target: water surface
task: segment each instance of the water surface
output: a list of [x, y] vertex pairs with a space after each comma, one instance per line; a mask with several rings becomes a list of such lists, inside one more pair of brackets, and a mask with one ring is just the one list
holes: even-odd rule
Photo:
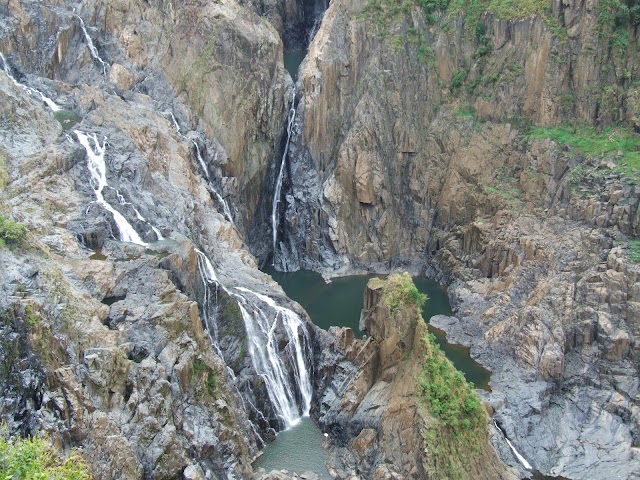
[[326, 330], [331, 326], [347, 327], [352, 328], [357, 338], [362, 338], [362, 333], [359, 329], [360, 314], [363, 307], [363, 300], [364, 290], [368, 281], [376, 275], [362, 275], [334, 278], [330, 283], [326, 283], [322, 276], [318, 273], [310, 271], [301, 271], [289, 273], [275, 271], [271, 266], [263, 270], [270, 275], [284, 290], [288, 297], [299, 303], [309, 315], [315, 324]]
[[331, 480], [325, 465], [326, 451], [323, 445], [325, 438], [320, 430], [309, 417], [303, 417], [297, 425], [287, 430], [278, 433], [275, 440], [266, 446], [261, 456], [253, 464], [254, 468], [263, 468], [268, 472], [272, 470], [287, 470], [291, 472], [302, 473], [307, 471], [316, 473], [322, 480]]
[[307, 53], [306, 49], [303, 50], [296, 50], [285, 52], [283, 56], [285, 69], [289, 72], [293, 80], [296, 81], [299, 67], [305, 57]]
[[[364, 299], [364, 290], [369, 280], [374, 277], [385, 277], [381, 275], [360, 275], [334, 278], [327, 284], [319, 273], [308, 271], [301, 271], [289, 273], [279, 272], [270, 267], [264, 270], [279, 283], [290, 298], [298, 302], [307, 312], [315, 324], [326, 330], [331, 326], [350, 327], [358, 338], [362, 338], [363, 333], [359, 329], [359, 321]], [[471, 357], [469, 348], [461, 345], [448, 343], [444, 332], [428, 324], [429, 331], [436, 337], [436, 341], [445, 354], [464, 375], [467, 381], [473, 382], [476, 387], [489, 391], [490, 372]], [[441, 314], [450, 316], [452, 313], [445, 287], [426, 277], [414, 277], [413, 280], [419, 291], [428, 295], [429, 299], [425, 304], [421, 314], [427, 323], [432, 316]]]

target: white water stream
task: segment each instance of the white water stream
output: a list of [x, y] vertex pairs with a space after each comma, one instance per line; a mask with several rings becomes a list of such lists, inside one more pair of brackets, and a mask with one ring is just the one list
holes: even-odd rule
[[191, 140], [196, 150], [196, 154], [198, 161], [211, 189], [216, 197], [218, 201], [222, 206], [224, 214], [230, 223], [234, 223], [232, 215], [228, 204], [215, 188], [213, 184], [210, 179], [209, 173], [205, 163], [198, 145], [195, 140]]
[[524, 467], [524, 468], [528, 470], [532, 470], [532, 466], [529, 463], [516, 449], [508, 438], [505, 433], [500, 427], [495, 420], [493, 422], [495, 427], [499, 430], [506, 441], [508, 445], [518, 460]]
[[[218, 341], [218, 328], [215, 316], [218, 287], [237, 300], [244, 322], [247, 336], [248, 352], [255, 370], [264, 380], [270, 400], [285, 429], [289, 428], [299, 423], [302, 416], [308, 416], [312, 397], [312, 389], [310, 375], [305, 361], [306, 349], [311, 345], [307, 330], [301, 318], [292, 311], [279, 305], [271, 298], [243, 287], [237, 287], [230, 291], [220, 282], [208, 257], [201, 250], [196, 250], [198, 257], [198, 269], [205, 289], [202, 303], [203, 315], [212, 344], [219, 356], [223, 358]], [[288, 344], [284, 352], [279, 351], [276, 332], [280, 321], [287, 336]], [[287, 362], [293, 366], [294, 380], [291, 383], [287, 368]], [[298, 405], [297, 397], [301, 397], [302, 405]], [[284, 360], [282, 353], [289, 358]]]
[[61, 109], [54, 101], [44, 95], [43, 93], [36, 89], [27, 86], [18, 82], [13, 75], [9, 66], [3, 54], [0, 51], [0, 58], [3, 64], [3, 69], [5, 73], [16, 86], [20, 87], [26, 91], [31, 96], [34, 92], [39, 94], [44, 103], [54, 112], [60, 111]]
[[113, 208], [104, 198], [102, 192], [105, 187], [108, 186], [106, 178], [106, 166], [104, 158], [106, 152], [105, 147], [106, 139], [101, 146], [95, 134], [90, 136], [83, 132], [76, 130], [74, 132], [78, 138], [78, 140], [85, 149], [87, 154], [87, 166], [91, 175], [90, 182], [96, 196], [96, 202], [112, 214], [118, 228], [120, 241], [133, 243], [145, 246], [146, 244], [131, 225], [122, 214]]
[[85, 26], [83, 19], [78, 15], [76, 15], [80, 22], [81, 27], [85, 37], [86, 43], [92, 57], [101, 64], [103, 71], [103, 75], [106, 75], [107, 64], [99, 55], [98, 51], [89, 34]]
[[294, 120], [296, 115], [295, 103], [296, 89], [294, 88], [292, 92], [292, 96], [287, 123], [287, 137], [278, 176], [277, 177], [274, 193], [272, 209], [272, 232], [273, 242], [272, 265], [275, 265], [275, 261], [277, 246], [278, 216], [278, 205], [280, 202], [280, 198], [284, 172], [284, 169], [289, 148]]
[[[305, 345], [309, 344], [308, 332], [299, 316], [289, 309], [277, 305], [273, 299], [243, 287], [236, 287], [238, 302], [245, 324], [248, 338], [248, 347], [255, 371], [264, 379], [268, 394], [275, 411], [286, 429], [298, 424], [301, 416], [309, 416], [312, 393], [310, 375], [305, 362]], [[294, 372], [294, 386], [290, 381], [285, 364], [279, 354], [276, 333], [278, 322], [282, 323], [288, 339], [287, 349]], [[298, 387], [302, 405], [299, 406], [296, 397], [295, 387]], [[303, 342], [299, 341], [302, 334]]]

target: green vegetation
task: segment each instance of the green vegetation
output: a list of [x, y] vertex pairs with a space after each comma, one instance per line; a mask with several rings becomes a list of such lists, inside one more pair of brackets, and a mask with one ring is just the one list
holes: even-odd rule
[[24, 225], [17, 223], [1, 214], [0, 215], [0, 248], [8, 244], [19, 244], [25, 239], [27, 231]]
[[414, 284], [410, 275], [406, 272], [391, 275], [384, 281], [380, 279], [372, 279], [374, 286], [384, 283], [384, 290], [382, 302], [390, 307], [391, 313], [394, 314], [405, 308], [411, 308], [415, 309], [419, 315], [425, 303], [428, 299], [427, 295], [420, 292]]
[[88, 467], [78, 453], [74, 452], [65, 458], [61, 458], [57, 452], [49, 445], [46, 439], [34, 437], [26, 439], [17, 438], [8, 435], [6, 427], [2, 426], [0, 430], [0, 478], [7, 480], [16, 480], [20, 479], [31, 480], [83, 480], [91, 478]]
[[450, 91], [455, 94], [462, 86], [467, 78], [468, 72], [465, 70], [460, 70], [455, 72], [452, 78], [450, 86]]
[[465, 478], [464, 472], [468, 472], [469, 461], [479, 454], [486, 432], [487, 416], [480, 399], [473, 387], [445, 356], [438, 345], [434, 336], [428, 332], [424, 339], [426, 353], [420, 378], [418, 379], [422, 394], [422, 399], [435, 420], [425, 436], [428, 450], [432, 452], [432, 468], [439, 478]]
[[634, 181], [638, 181], [640, 177], [640, 136], [625, 128], [608, 128], [598, 133], [593, 127], [560, 126], [562, 127], [535, 127], [531, 128], [528, 135], [528, 139], [543, 138], [548, 138], [556, 142], [568, 145], [581, 154], [589, 158], [614, 157], [621, 153], [616, 160], [617, 165], [616, 169]]
[[631, 262], [635, 263], [640, 264], [640, 240], [632, 240], [628, 242], [627, 256]]
[[[534, 14], [543, 14], [552, 7], [550, 0], [449, 0], [446, 11], [450, 14], [462, 14], [468, 35], [470, 36], [475, 35], [480, 45], [480, 49], [479, 53], [482, 55], [487, 53], [488, 44], [483, 37], [486, 32], [486, 27], [483, 29], [482, 15], [486, 12], [491, 12], [499, 18], [509, 20], [516, 20], [524, 18]], [[446, 9], [440, 9], [444, 12]]]
[[0, 188], [4, 188], [8, 183], [9, 177], [8, 173], [6, 169], [6, 164], [7, 156], [5, 152], [1, 150], [0, 151]]
[[597, 5], [598, 17], [598, 25], [600, 38], [609, 38], [609, 45], [613, 48], [614, 52], [621, 53], [626, 50], [629, 45], [630, 32], [630, 28], [640, 24], [640, 0], [627, 0], [626, 2], [622, 0], [600, 0]]
[[33, 308], [31, 305], [27, 305], [24, 309], [24, 320], [27, 324], [28, 325], [32, 327], [37, 325], [39, 322], [39, 316], [34, 313]]
[[208, 393], [208, 396], [215, 397], [218, 388], [217, 379], [215, 373], [202, 359], [195, 358], [192, 365], [193, 366], [191, 382], [196, 388], [200, 394]]
[[429, 333], [424, 340], [427, 345], [427, 353], [420, 382], [425, 400], [429, 406], [430, 412], [437, 418], [457, 436], [477, 430], [486, 424], [486, 416], [479, 397], [473, 388], [473, 384], [467, 383], [462, 373], [456, 369], [440, 349], [434, 336]]

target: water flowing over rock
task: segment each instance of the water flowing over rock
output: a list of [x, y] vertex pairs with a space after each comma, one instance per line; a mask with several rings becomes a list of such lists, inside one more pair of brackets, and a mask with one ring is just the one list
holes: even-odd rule
[[290, 145], [293, 127], [296, 115], [296, 92], [294, 87], [292, 94], [291, 102], [287, 120], [286, 135], [285, 145], [276, 180], [274, 191], [271, 221], [273, 242], [273, 248], [272, 255], [273, 257], [272, 264], [275, 265], [278, 252], [277, 239], [279, 224], [279, 206], [281, 199], [281, 192], [286, 163]]
[[75, 133], [80, 144], [85, 148], [87, 155], [87, 167], [90, 173], [90, 178], [89, 183], [94, 189], [97, 203], [111, 213], [116, 224], [119, 234], [119, 240], [126, 242], [131, 242], [140, 245], [146, 245], [135, 230], [122, 214], [113, 208], [104, 198], [102, 193], [105, 187], [108, 187], [106, 177], [105, 153], [106, 137], [101, 145], [94, 133], [91, 137], [93, 145], [91, 145], [88, 135], [76, 129]]
[[[191, 141], [180, 134], [177, 116], [165, 119], [166, 105], [154, 102], [145, 93], [117, 91], [106, 82], [92, 86], [55, 82], [59, 103], [83, 114], [72, 136], [63, 132], [60, 124], [15, 77], [1, 77], [0, 88], [4, 113], [13, 111], [13, 123], [2, 129], [2, 183], [6, 171], [9, 184], [2, 194], [2, 209], [30, 228], [28, 252], [0, 251], [0, 259], [7, 274], [2, 280], [1, 310], [11, 321], [3, 335], [21, 345], [15, 350], [2, 343], [2, 358], [13, 367], [3, 381], [3, 417], [14, 431], [30, 434], [40, 430], [50, 431], [59, 446], [81, 445], [98, 478], [172, 478], [184, 472], [247, 479], [251, 474], [250, 462], [281, 422], [242, 342], [246, 335], [236, 298], [245, 295], [237, 290], [232, 298], [224, 291], [223, 284], [248, 287], [258, 295], [282, 298], [281, 289], [258, 270], [231, 220], [228, 206], [221, 215], [209, 185], [197, 170]], [[311, 393], [307, 359], [310, 346], [306, 322], [288, 309], [273, 303], [283, 335], [290, 339], [281, 352], [284, 371], [294, 396], [298, 416], [308, 412]], [[65, 80], [94, 77], [93, 63], [78, 62], [74, 70], [61, 71]], [[59, 47], [57, 56], [82, 51], [82, 35]], [[180, 102], [174, 105], [181, 121], [194, 126], [197, 117]], [[197, 137], [215, 153], [213, 163], [222, 158], [216, 139]], [[121, 62], [140, 79], [140, 69], [111, 51], [107, 57]], [[70, 10], [57, 18], [71, 27], [78, 22]], [[52, 88], [50, 83], [29, 74], [29, 81]], [[168, 88], [160, 75], [151, 88]], [[38, 325], [27, 323], [27, 318], [38, 318]], [[16, 387], [28, 381], [28, 390]], [[36, 184], [39, 195], [30, 194]]]
[[[638, 257], [640, 202], [636, 165], [640, 110], [637, 6], [629, 2], [555, 1], [532, 12], [476, 12], [481, 4], [351, 0], [178, 2], [155, 0], [59, 1], [11, 0], [0, 7], [0, 215], [27, 228], [23, 244], [0, 241], [0, 384], [0, 414], [13, 432], [29, 435], [45, 430], [61, 450], [80, 445], [97, 478], [252, 478], [251, 462], [274, 433], [309, 413], [330, 433], [333, 473], [371, 478], [437, 478], [445, 466], [428, 464], [431, 452], [420, 450], [430, 423], [416, 402], [420, 328], [377, 307], [379, 291], [369, 288], [363, 322], [370, 336], [358, 341], [349, 330], [310, 330], [306, 314], [257, 268], [271, 257], [278, 270], [313, 269], [325, 274], [406, 270], [447, 282], [455, 316], [431, 320], [492, 371], [491, 391], [482, 398], [499, 428], [487, 433], [501, 459], [525, 477], [533, 471], [570, 478], [638, 478], [640, 437], [640, 297]], [[483, 437], [480, 459], [454, 478], [508, 478], [516, 473], [503, 466]], [[295, 85], [283, 65], [283, 52], [308, 48]]]
[[[284, 427], [289, 428], [297, 424], [301, 415], [309, 415], [312, 392], [309, 371], [307, 366], [310, 343], [306, 328], [299, 316], [287, 308], [278, 306], [271, 298], [241, 287], [235, 289], [242, 293], [239, 304], [245, 324], [247, 335], [248, 347], [255, 370], [264, 378], [271, 402]], [[276, 335], [279, 324], [281, 324], [286, 336], [287, 357], [293, 365], [293, 381], [289, 379], [290, 375], [279, 351], [279, 340]]]

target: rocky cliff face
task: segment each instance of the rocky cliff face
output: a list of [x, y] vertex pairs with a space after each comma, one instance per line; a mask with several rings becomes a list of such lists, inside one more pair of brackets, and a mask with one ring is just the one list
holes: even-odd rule
[[[405, 478], [443, 478], [455, 472], [456, 478], [517, 478], [498, 459], [488, 441], [488, 419], [483, 412], [479, 436], [474, 443], [474, 452], [464, 452], [456, 445], [460, 440], [441, 433], [447, 429], [434, 418], [427, 407], [419, 384], [428, 349], [425, 343], [426, 325], [420, 316], [415, 297], [405, 296], [401, 289], [412, 285], [408, 274], [391, 276], [386, 282], [375, 279], [370, 281], [365, 292], [365, 302], [360, 325], [368, 335], [366, 339], [356, 340], [351, 329], [331, 328], [328, 333], [319, 330], [316, 357], [316, 388], [319, 408], [316, 412], [320, 425], [329, 432], [335, 443], [330, 452], [331, 470], [340, 478], [349, 478], [354, 475], [364, 478], [384, 479]], [[449, 469], [451, 465], [459, 460], [462, 455], [468, 462], [456, 470]], [[436, 443], [432, 438], [439, 429], [441, 435]]]
[[[510, 436], [539, 471], [570, 477], [606, 478], [612, 468], [624, 479], [637, 470], [638, 390], [637, 318], [634, 291], [636, 264], [627, 257], [637, 233], [638, 199], [635, 174], [623, 151], [587, 158], [582, 150], [525, 134], [529, 127], [587, 123], [599, 129], [620, 121], [622, 131], [637, 131], [638, 50], [629, 46], [637, 40], [637, 27], [625, 17], [621, 27], [607, 21], [611, 6], [603, 2], [553, 2], [551, 11], [509, 19], [491, 13], [474, 18], [468, 10], [429, 14], [410, 2], [402, 8], [389, 2], [334, 1], [301, 69], [299, 118], [292, 148], [284, 232], [277, 257], [283, 268], [314, 268], [329, 274], [362, 270], [387, 271], [402, 267], [454, 282], [450, 292], [459, 320], [450, 330], [493, 370], [494, 405]], [[586, 442], [612, 454], [594, 462]], [[608, 140], [614, 142], [619, 132], [612, 130]], [[587, 403], [598, 413], [587, 414]]]
[[[493, 15], [482, 16], [476, 24], [463, 15], [450, 15], [432, 24], [419, 6], [408, 3], [403, 10], [386, 2], [339, 1], [331, 3], [320, 32], [313, 43], [301, 73], [302, 96], [296, 141], [291, 158], [291, 192], [288, 197], [287, 230], [290, 237], [282, 248], [289, 251], [291, 267], [367, 267], [377, 263], [388, 266], [422, 263], [435, 232], [494, 214], [498, 208], [487, 187], [508, 192], [515, 189], [541, 207], [539, 188], [547, 189], [544, 180], [527, 173], [532, 164], [529, 152], [532, 148], [513, 125], [523, 121], [552, 126], [565, 121], [600, 125], [626, 120], [636, 126], [633, 78], [640, 62], [636, 50], [612, 47], [601, 39], [609, 29], [597, 21], [601, 8], [590, 3], [554, 3], [553, 14], [529, 16], [520, 20], [502, 20]], [[564, 173], [560, 164], [550, 174], [555, 180]], [[558, 194], [552, 184], [551, 198]]]
[[[24, 243], [0, 251], [2, 267], [2, 416], [12, 429], [28, 435], [45, 430], [60, 447], [81, 446], [96, 478], [250, 478], [251, 461], [280, 424], [264, 383], [249, 358], [244, 321], [234, 296], [215, 289], [198, 250], [210, 258], [217, 280], [232, 291], [239, 285], [287, 304], [280, 288], [258, 269], [243, 240], [261, 220], [258, 206], [268, 180], [269, 163], [279, 141], [288, 82], [282, 63], [282, 44], [272, 26], [238, 4], [63, 4], [4, 2], [0, 45], [12, 77], [0, 72], [1, 137], [0, 158], [0, 213], [25, 225], [29, 233]], [[124, 221], [141, 237], [133, 243], [118, 242]], [[235, 224], [228, 222], [220, 198], [230, 203]], [[92, 156], [105, 158], [104, 166], [91, 162]], [[42, 103], [45, 97], [52, 99], [61, 109]], [[88, 147], [79, 143], [86, 132]]]
[[[65, 88], [63, 84], [102, 83], [105, 76], [122, 92], [133, 91], [145, 94], [154, 100], [154, 108], [172, 122], [172, 114], [180, 131], [199, 143], [204, 159], [214, 178], [214, 184], [230, 205], [234, 219], [240, 230], [255, 245], [262, 245], [261, 236], [268, 238], [268, 232], [262, 230], [269, 213], [264, 197], [269, 198], [273, 175], [271, 163], [279, 144], [289, 97], [290, 81], [282, 63], [282, 42], [273, 27], [253, 12], [233, 2], [217, 3], [133, 2], [80, 3], [72, 14], [72, 5], [54, 5], [26, 2], [9, 2], [4, 5], [4, 31], [0, 46], [17, 72], [28, 72], [65, 82], [51, 87], [57, 93]], [[92, 57], [78, 18], [83, 18], [99, 54], [106, 62], [107, 72], [103, 75], [103, 66]], [[35, 56], [29, 53], [34, 50], [40, 52]]]

